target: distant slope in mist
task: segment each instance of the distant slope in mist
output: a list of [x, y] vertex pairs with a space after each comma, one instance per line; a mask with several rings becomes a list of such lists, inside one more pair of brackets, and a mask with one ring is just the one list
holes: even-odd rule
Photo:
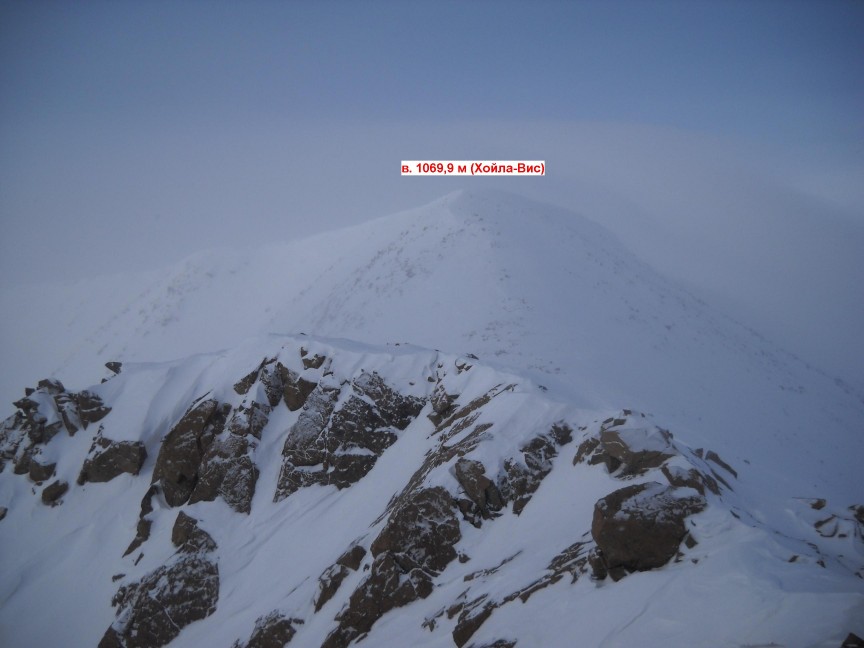
[[[742, 466], [745, 485], [748, 460], [771, 479], [794, 485], [797, 494], [852, 498], [864, 449], [860, 431], [864, 408], [859, 396], [707, 306], [639, 260], [606, 230], [578, 215], [500, 192], [455, 192], [426, 206], [349, 228], [291, 242], [267, 244], [256, 250], [201, 252], [158, 276], [109, 279], [102, 285], [85, 282], [54, 293], [55, 302], [45, 303], [40, 293], [5, 295], [4, 304], [17, 303], [22, 317], [9, 326], [44, 368], [49, 347], [57, 376], [72, 385], [94, 375], [104, 360], [164, 360], [234, 346], [241, 337], [269, 332], [305, 332], [377, 343], [408, 342], [426, 347], [475, 354], [491, 364], [523, 372], [583, 407], [629, 406], [658, 415], [692, 446], [709, 445]], [[41, 356], [39, 339], [46, 335], [54, 339]]]

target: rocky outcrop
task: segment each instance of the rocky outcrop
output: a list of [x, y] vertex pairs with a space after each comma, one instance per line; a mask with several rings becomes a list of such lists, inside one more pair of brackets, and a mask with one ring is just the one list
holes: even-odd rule
[[354, 545], [343, 553], [332, 566], [325, 570], [319, 578], [319, 591], [313, 601], [316, 613], [335, 595], [345, 578], [352, 572], [356, 572], [367, 552], [362, 545]]
[[350, 385], [350, 395], [336, 408], [343, 387], [331, 380], [322, 380], [310, 394], [297, 421], [290, 430], [283, 448], [283, 463], [277, 485], [275, 501], [283, 499], [299, 489], [316, 484], [331, 484], [340, 489], [347, 487], [363, 478], [374, 466], [379, 456], [396, 441], [398, 432], [404, 430], [419, 413], [425, 402], [421, 399], [400, 394], [385, 384], [378, 374], [362, 372]]
[[215, 611], [219, 592], [219, 569], [211, 554], [217, 546], [209, 534], [199, 528], [196, 521], [181, 511], [172, 530], [172, 542], [179, 550], [168, 562], [142, 578], [139, 582], [121, 586], [111, 602], [117, 609], [117, 618], [105, 633], [98, 648], [157, 648], [167, 644], [177, 637], [184, 626], [207, 617]]
[[208, 448], [213, 440], [223, 429], [230, 407], [215, 400], [209, 398], [194, 405], [171, 430], [163, 441], [155, 464], [152, 482], [160, 485], [166, 501], [171, 506], [180, 506], [188, 501], [198, 481], [200, 465]]
[[643, 571], [663, 566], [675, 556], [687, 533], [685, 521], [688, 516], [702, 511], [706, 505], [706, 499], [695, 491], [676, 489], [653, 481], [619, 489], [599, 500], [595, 505], [591, 533], [597, 545], [599, 560], [592, 561], [596, 577], [603, 578], [607, 574], [617, 581], [628, 572]]
[[252, 633], [247, 643], [235, 642], [232, 648], [283, 648], [288, 645], [296, 633], [295, 625], [304, 623], [301, 619], [289, 618], [276, 609], [270, 613], [257, 619]]
[[26, 432], [24, 428], [24, 424], [26, 419], [24, 414], [19, 410], [13, 415], [4, 420], [0, 425], [0, 473], [4, 470], [7, 463], [11, 462], [15, 463], [19, 448], [26, 437]]
[[241, 405], [233, 411], [227, 424], [226, 429], [232, 434], [238, 436], [252, 436], [260, 440], [262, 432], [268, 421], [271, 409], [267, 404], [263, 405], [253, 400], [249, 405]]
[[644, 415], [636, 415], [625, 409], [620, 417], [607, 419], [601, 425], [598, 435], [587, 439], [581, 444], [574, 459], [574, 464], [585, 462], [591, 465], [604, 464], [608, 472], [619, 478], [627, 478], [645, 474], [648, 470], [662, 466], [666, 461], [678, 453], [671, 444], [672, 435], [667, 431], [655, 426], [646, 425], [642, 419]]
[[248, 438], [229, 432], [213, 441], [208, 447], [198, 471], [198, 479], [189, 499], [190, 504], [200, 501], [213, 501], [220, 495], [230, 507], [238, 512], [245, 513], [250, 512], [259, 472], [250, 454], [253, 448]]
[[85, 429], [91, 424], [100, 421], [111, 411], [110, 407], [105, 406], [101, 398], [93, 392], [85, 390], [77, 394], [76, 399], [79, 419]]
[[309, 396], [316, 387], [317, 382], [310, 380], [303, 376], [286, 368], [280, 363], [277, 367], [280, 372], [280, 376], [283, 387], [283, 398], [285, 403], [290, 411], [298, 411], [305, 403]]
[[549, 433], [538, 435], [519, 449], [522, 454], [521, 461], [517, 459], [509, 459], [504, 462], [504, 474], [499, 480], [498, 488], [506, 499], [513, 502], [513, 512], [518, 515], [528, 503], [542, 481], [552, 469], [552, 459], [557, 456], [559, 447], [572, 441], [572, 430], [563, 423], [552, 427]]
[[454, 474], [458, 482], [467, 498], [460, 498], [457, 503], [465, 519], [475, 526], [480, 527], [480, 519], [490, 519], [498, 515], [505, 505], [504, 499], [494, 482], [485, 473], [485, 468], [481, 462], [463, 458], [459, 458], [454, 467]]
[[[579, 577], [587, 572], [588, 560], [586, 542], [579, 541], [571, 545], [558, 554], [551, 560], [544, 573], [536, 580], [497, 600], [492, 599], [485, 593], [471, 600], [468, 596], [470, 589], [462, 593], [455, 603], [438, 615], [446, 613], [449, 619], [458, 617], [452, 634], [454, 643], [460, 648], [465, 644], [497, 609], [517, 600], [524, 604], [535, 593], [558, 582], [566, 575], [571, 576], [571, 582], [575, 582]], [[472, 573], [464, 578], [466, 582], [489, 579], [507, 563], [517, 557], [515, 555], [506, 559], [496, 567]], [[435, 618], [429, 624], [434, 628]], [[498, 642], [490, 645], [496, 646]]]
[[338, 627], [329, 634], [321, 648], [343, 648], [360, 635], [368, 631], [379, 618], [389, 611], [428, 596], [433, 590], [433, 580], [457, 555], [455, 545], [461, 538], [459, 523], [452, 508], [452, 499], [448, 491], [440, 486], [421, 490], [405, 501], [393, 512], [384, 528], [372, 544], [370, 551], [374, 558], [370, 574], [351, 595], [347, 607], [337, 615]]
[[38, 484], [51, 478], [54, 474], [56, 467], [56, 463], [49, 463], [43, 464], [36, 460], [34, 456], [30, 458], [28, 471], [30, 479]]
[[146, 459], [147, 454], [143, 443], [139, 442], [123, 441], [119, 442], [104, 438], [98, 433], [91, 446], [89, 455], [84, 462], [77, 481], [79, 485], [89, 482], [107, 482], [124, 473], [137, 475]]
[[124, 552], [124, 556], [128, 555], [149, 539], [152, 522], [149, 516], [154, 510], [152, 499], [160, 490], [157, 484], [152, 484], [141, 501], [140, 508], [139, 518], [136, 529], [136, 536]]

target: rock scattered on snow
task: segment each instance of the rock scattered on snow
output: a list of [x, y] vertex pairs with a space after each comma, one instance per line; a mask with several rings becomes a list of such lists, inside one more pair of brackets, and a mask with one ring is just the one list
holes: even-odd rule
[[67, 482], [58, 480], [46, 487], [42, 492], [41, 496], [42, 502], [48, 505], [55, 506], [61, 503], [60, 498], [69, 490], [69, 485]]

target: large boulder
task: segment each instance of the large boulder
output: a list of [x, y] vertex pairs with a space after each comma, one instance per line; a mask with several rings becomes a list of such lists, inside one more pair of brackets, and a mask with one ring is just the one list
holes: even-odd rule
[[603, 568], [616, 581], [628, 572], [649, 570], [664, 565], [676, 555], [680, 544], [687, 534], [685, 523], [686, 517], [705, 509], [706, 499], [693, 489], [676, 489], [653, 481], [619, 489], [597, 501], [595, 505], [591, 532], [599, 551], [599, 562], [594, 575], [603, 576]]
[[58, 480], [49, 485], [42, 491], [41, 498], [43, 503], [54, 507], [60, 503], [60, 498], [68, 491], [69, 487], [67, 482]]

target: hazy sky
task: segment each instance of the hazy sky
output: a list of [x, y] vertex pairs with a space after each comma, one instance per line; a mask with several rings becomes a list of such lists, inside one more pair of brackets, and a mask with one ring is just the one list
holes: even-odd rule
[[[202, 248], [292, 238], [414, 206], [461, 186], [498, 186], [577, 209], [605, 223], [663, 271], [692, 279], [729, 302], [741, 297], [752, 312], [769, 293], [781, 302], [765, 322], [792, 322], [811, 338], [839, 317], [851, 333], [864, 319], [862, 308], [845, 317], [864, 276], [854, 263], [864, 211], [864, 2], [771, 1], [661, 2], [172, 2], [155, 0], [130, 2], [0, 2], [0, 282], [73, 278], [164, 265]], [[546, 159], [548, 176], [534, 179], [408, 179], [398, 176], [400, 159]], [[800, 242], [812, 240], [822, 276], [801, 298], [797, 286], [782, 288], [791, 268], [813, 256]], [[688, 265], [714, 255], [718, 268], [690, 273]], [[736, 235], [747, 236], [749, 256], [738, 262]], [[741, 287], [743, 267], [764, 277]], [[824, 305], [827, 284], [840, 296]], [[752, 265], [762, 258], [779, 259], [769, 267]], [[793, 309], [818, 314], [801, 320]], [[834, 358], [849, 355], [835, 343]]]

